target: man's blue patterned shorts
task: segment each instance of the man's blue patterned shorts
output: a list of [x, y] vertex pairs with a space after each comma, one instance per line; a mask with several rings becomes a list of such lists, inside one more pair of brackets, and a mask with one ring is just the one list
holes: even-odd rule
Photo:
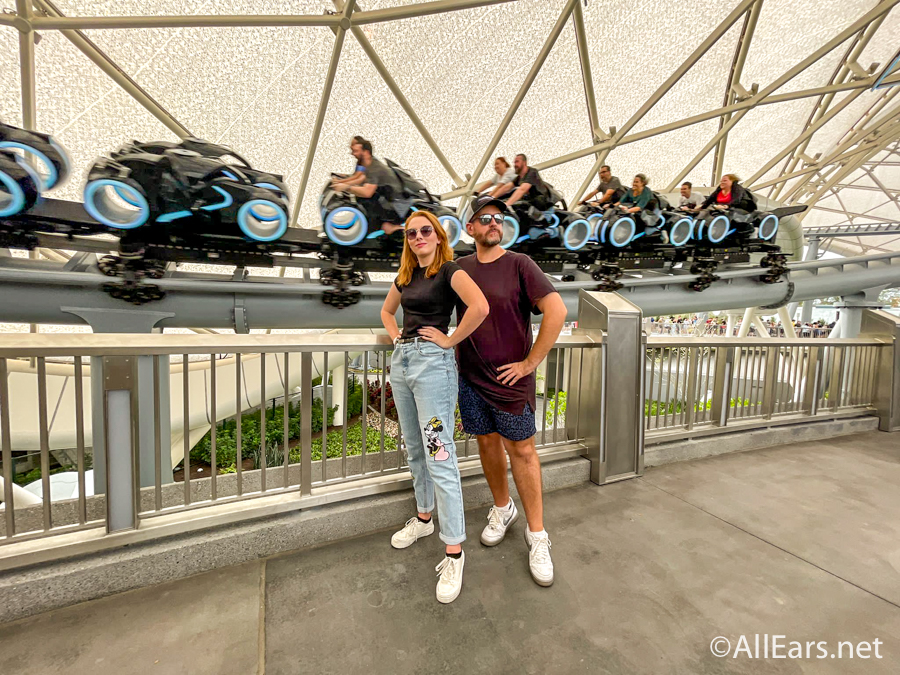
[[474, 435], [485, 435], [498, 432], [502, 437], [512, 441], [522, 441], [536, 435], [535, 415], [530, 405], [526, 402], [523, 414], [518, 415], [499, 410], [486, 402], [464, 378], [459, 376], [459, 395], [458, 399], [461, 421], [466, 433]]

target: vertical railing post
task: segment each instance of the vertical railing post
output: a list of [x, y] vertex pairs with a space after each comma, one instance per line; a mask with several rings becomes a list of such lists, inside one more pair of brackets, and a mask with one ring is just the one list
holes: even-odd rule
[[827, 407], [833, 410], [837, 410], [840, 405], [843, 382], [843, 365], [845, 348], [836, 346], [833, 350], [832, 367], [828, 387], [829, 400]]
[[806, 366], [805, 381], [802, 406], [804, 410], [807, 410], [810, 416], [814, 416], [818, 413], [819, 393], [821, 386], [821, 378], [823, 358], [823, 349], [817, 346], [810, 346], [808, 354], [808, 358]]
[[885, 343], [877, 348], [877, 359], [875, 367], [875, 382], [873, 403], [879, 417], [879, 429], [883, 431], [900, 431], [900, 319], [882, 310], [871, 310], [865, 309], [861, 323], [861, 337], [880, 339]]
[[774, 411], [777, 392], [777, 368], [779, 360], [780, 347], [776, 345], [768, 345], [766, 348], [765, 370], [763, 388], [762, 410], [764, 418], [768, 420], [772, 418]]
[[733, 377], [734, 347], [721, 345], [716, 347], [715, 364], [713, 379], [712, 425], [722, 427], [727, 426], [730, 409], [730, 402]]
[[688, 347], [689, 353], [688, 367], [685, 386], [686, 386], [685, 393], [685, 427], [688, 431], [693, 429], [695, 418], [695, 410], [698, 386], [699, 382], [698, 363], [698, 351], [701, 347]]
[[104, 435], [101, 446], [94, 445], [95, 454], [99, 451], [105, 458], [105, 475], [107, 522], [107, 532], [136, 528], [138, 521], [138, 492], [137, 449], [139, 437], [136, 358], [129, 356], [112, 357], [102, 357], [102, 396], [101, 400]]
[[[311, 427], [312, 383], [312, 354], [308, 352], [301, 352], [301, 444], [301, 495], [311, 495], [312, 477], [312, 461], [311, 454], [312, 432]], [[327, 429], [327, 408], [323, 407], [323, 429]], [[326, 365], [326, 377], [323, 381], [327, 390], [327, 362]], [[325, 478], [324, 469], [325, 464], [323, 460], [323, 482]], [[325, 448], [323, 443], [323, 454]]]
[[643, 373], [646, 347], [642, 327], [641, 310], [618, 294], [579, 290], [578, 332], [603, 341], [602, 348], [585, 350], [581, 372], [583, 392], [579, 414], [584, 423], [587, 455], [591, 462], [591, 481], [601, 484], [641, 475], [643, 471], [643, 436], [644, 412]]

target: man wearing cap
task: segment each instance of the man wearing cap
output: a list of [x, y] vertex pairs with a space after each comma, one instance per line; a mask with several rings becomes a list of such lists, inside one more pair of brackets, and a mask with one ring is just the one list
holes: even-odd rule
[[[459, 408], [464, 431], [476, 436], [484, 472], [494, 499], [481, 540], [487, 547], [499, 544], [518, 517], [518, 511], [509, 494], [506, 455], [510, 460], [513, 476], [526, 516], [525, 539], [529, 549], [529, 565], [533, 579], [541, 586], [553, 584], [553, 566], [550, 554], [550, 541], [543, 522], [541, 468], [535, 445], [535, 370], [553, 346], [563, 326], [567, 312], [564, 302], [538, 266], [527, 256], [504, 250], [500, 245], [503, 233], [503, 215], [509, 211], [506, 203], [489, 195], [480, 195], [471, 203], [472, 215], [465, 227], [476, 243], [476, 253], [456, 260], [486, 295], [490, 308], [488, 318], [466, 339], [456, 347], [459, 369]], [[532, 341], [531, 314], [544, 314], [537, 340]], [[458, 302], [457, 316], [460, 321], [467, 308]]]

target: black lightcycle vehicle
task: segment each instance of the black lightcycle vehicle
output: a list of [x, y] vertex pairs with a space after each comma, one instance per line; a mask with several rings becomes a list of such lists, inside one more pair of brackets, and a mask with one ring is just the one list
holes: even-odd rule
[[206, 237], [230, 238], [252, 242], [270, 242], [280, 239], [288, 229], [288, 190], [281, 176], [253, 169], [249, 163], [229, 148], [197, 139], [187, 139], [180, 142], [129, 143], [112, 153], [110, 157], [98, 159], [90, 169], [83, 194], [85, 210], [95, 219], [110, 229], [136, 233], [128, 239], [150, 243], [163, 239], [195, 240]]
[[537, 252], [546, 248], [562, 248], [568, 251], [578, 251], [588, 243], [592, 235], [591, 225], [584, 215], [569, 210], [561, 194], [549, 184], [545, 183], [548, 192], [547, 196], [542, 195], [535, 201], [521, 200], [512, 205], [512, 214], [507, 215], [501, 246], [526, 253]]
[[42, 193], [50, 191], [62, 185], [69, 176], [71, 164], [68, 154], [62, 145], [49, 135], [0, 123], [0, 217], [10, 217], [29, 210], [37, 203]]
[[390, 246], [390, 242], [402, 248], [402, 239], [387, 237], [381, 227], [382, 222], [402, 223], [414, 210], [425, 210], [434, 213], [444, 228], [451, 246], [456, 246], [462, 234], [462, 223], [453, 209], [443, 205], [428, 189], [425, 184], [395, 162], [388, 159], [384, 162], [400, 181], [401, 191], [390, 199], [380, 196], [369, 199], [359, 199], [349, 193], [335, 190], [330, 179], [325, 185], [319, 199], [320, 214], [325, 237], [336, 247], [354, 247], [374, 243]]

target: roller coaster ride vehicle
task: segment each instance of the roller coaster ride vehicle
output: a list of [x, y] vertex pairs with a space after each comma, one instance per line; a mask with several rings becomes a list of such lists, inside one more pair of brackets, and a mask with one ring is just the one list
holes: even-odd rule
[[0, 217], [9, 217], [28, 210], [36, 204], [42, 193], [55, 189], [65, 182], [70, 172], [71, 162], [65, 148], [49, 135], [17, 128], [0, 122]]
[[319, 202], [324, 232], [328, 240], [337, 247], [351, 247], [380, 238], [385, 245], [402, 248], [402, 237], [387, 237], [381, 227], [382, 222], [402, 223], [413, 210], [425, 210], [434, 213], [445, 228], [451, 247], [458, 243], [462, 232], [462, 224], [453, 210], [441, 204], [439, 200], [429, 192], [426, 185], [390, 159], [386, 159], [385, 163], [402, 185], [400, 193], [389, 198], [379, 194], [369, 199], [356, 198], [353, 194], [333, 189], [330, 179], [324, 186]]
[[137, 286], [143, 277], [160, 278], [165, 264], [146, 250], [169, 245], [226, 250], [265, 249], [266, 243], [278, 241], [288, 229], [288, 191], [281, 176], [253, 169], [246, 160], [229, 148], [197, 139], [187, 139], [180, 142], [128, 143], [112, 153], [109, 158], [100, 158], [91, 166], [83, 194], [85, 211], [120, 237], [119, 256], [107, 256], [99, 262], [100, 269], [107, 275], [125, 277], [125, 282], [106, 289], [112, 294], [139, 303], [163, 296], [155, 286]]
[[403, 244], [402, 233], [398, 231], [388, 236], [382, 228], [384, 222], [401, 224], [412, 211], [423, 210], [435, 214], [446, 231], [451, 248], [459, 243], [462, 232], [462, 224], [453, 210], [441, 204], [437, 198], [429, 192], [426, 186], [393, 161], [386, 159], [385, 164], [400, 182], [400, 192], [388, 198], [380, 193], [369, 199], [357, 198], [354, 194], [334, 189], [330, 180], [325, 185], [319, 200], [320, 214], [323, 226], [321, 258], [332, 260], [332, 267], [321, 272], [320, 283], [334, 287], [324, 291], [323, 301], [339, 308], [357, 303], [360, 293], [348, 288], [363, 283], [362, 273], [355, 269], [357, 263], [367, 261], [394, 262], [398, 266]]
[[581, 250], [588, 242], [592, 234], [590, 224], [583, 215], [569, 211], [563, 196], [550, 185], [545, 183], [550, 196], [543, 198], [541, 205], [550, 204], [545, 208], [541, 209], [528, 200], [521, 200], [513, 204], [511, 211], [505, 218], [503, 238], [500, 245], [505, 248], [527, 253], [539, 254], [549, 248], [560, 247], [572, 252]]
[[[110, 158], [98, 159], [90, 169], [84, 191], [85, 208], [92, 217], [113, 230], [135, 230], [142, 227], [141, 239], [190, 238], [206, 236], [227, 237], [258, 242], [271, 242], [283, 236], [288, 226], [288, 192], [281, 176], [252, 169], [248, 163], [228, 148], [196, 139], [190, 139], [177, 143], [130, 143], [115, 151]], [[235, 163], [228, 163], [229, 156], [235, 158]]]

